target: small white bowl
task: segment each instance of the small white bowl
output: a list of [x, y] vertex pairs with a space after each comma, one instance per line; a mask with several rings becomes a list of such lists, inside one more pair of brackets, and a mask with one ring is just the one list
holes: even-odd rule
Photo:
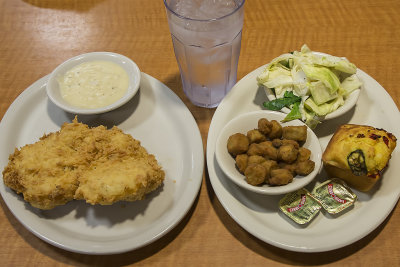
[[[137, 93], [140, 84], [141, 74], [137, 65], [129, 58], [119, 54], [110, 52], [91, 52], [74, 57], [59, 65], [50, 75], [46, 85], [46, 91], [48, 96], [52, 102], [65, 111], [76, 114], [98, 114], [107, 112], [115, 109], [126, 103]], [[129, 83], [127, 91], [119, 100], [109, 105], [95, 109], [77, 107], [70, 104], [64, 100], [61, 94], [57, 78], [65, 74], [69, 70], [77, 65], [89, 61], [109, 61], [119, 65], [127, 72], [129, 79]]]
[[230, 154], [227, 149], [227, 141], [230, 136], [236, 133], [241, 133], [245, 134], [250, 130], [257, 128], [259, 118], [266, 118], [269, 120], [275, 120], [281, 123], [282, 127], [287, 126], [301, 126], [305, 124], [299, 120], [295, 120], [282, 123], [281, 121], [287, 116], [283, 113], [274, 111], [262, 110], [243, 114], [231, 120], [221, 131], [217, 139], [215, 152], [218, 164], [227, 177], [239, 186], [243, 188], [260, 194], [271, 195], [277, 195], [289, 193], [304, 187], [313, 180], [320, 170], [322, 165], [321, 164], [322, 150], [317, 137], [311, 129], [307, 127], [307, 139], [303, 146], [311, 151], [311, 155], [310, 159], [315, 162], [315, 168], [308, 176], [298, 176], [294, 177], [292, 182], [286, 185], [278, 186], [273, 186], [266, 184], [259, 186], [254, 186], [247, 183], [245, 179], [245, 176], [238, 171], [235, 164], [235, 160]]

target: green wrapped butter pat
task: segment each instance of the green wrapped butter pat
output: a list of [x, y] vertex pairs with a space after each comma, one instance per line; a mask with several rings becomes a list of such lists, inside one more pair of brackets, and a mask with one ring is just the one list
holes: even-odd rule
[[279, 205], [280, 210], [286, 215], [294, 221], [299, 224], [305, 224], [312, 220], [318, 213], [321, 208], [320, 204], [313, 198], [312, 198], [310, 194], [306, 189], [303, 188], [296, 191], [287, 194], [280, 200]]
[[312, 196], [317, 200], [326, 211], [331, 214], [336, 214], [353, 205], [356, 201], [357, 197], [346, 184], [341, 179], [334, 178], [326, 181], [314, 188], [312, 192]]

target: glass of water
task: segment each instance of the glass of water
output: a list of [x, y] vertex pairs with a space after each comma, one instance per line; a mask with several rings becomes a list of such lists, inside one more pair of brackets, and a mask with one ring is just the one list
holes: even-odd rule
[[237, 68], [240, 51], [242, 30], [243, 26], [244, 4], [245, 0], [164, 0], [170, 30], [175, 54], [179, 67], [184, 91], [186, 95], [192, 103], [198, 106], [210, 108], [217, 106], [237, 81]]

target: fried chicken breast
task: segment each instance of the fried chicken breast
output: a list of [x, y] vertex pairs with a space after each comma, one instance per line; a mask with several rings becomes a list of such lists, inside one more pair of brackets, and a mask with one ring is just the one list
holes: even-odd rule
[[17, 192], [22, 194], [25, 200], [35, 207], [42, 209], [51, 209], [74, 199], [84, 199], [87, 203], [94, 204], [109, 205], [121, 200], [132, 201], [143, 199], [145, 195], [159, 187], [163, 182], [165, 175], [154, 156], [150, 154], [141, 146], [140, 142], [116, 127], [108, 130], [103, 126], [91, 128], [82, 123], [78, 123], [76, 117], [72, 123], [64, 123], [60, 131], [43, 136], [38, 142], [24, 146], [10, 155], [8, 164], [3, 171], [3, 178], [4, 184]]

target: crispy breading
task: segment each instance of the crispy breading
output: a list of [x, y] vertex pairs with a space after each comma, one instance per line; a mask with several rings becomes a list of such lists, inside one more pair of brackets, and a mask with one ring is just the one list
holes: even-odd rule
[[62, 205], [74, 199], [85, 199], [86, 203], [108, 205], [121, 200], [132, 201], [143, 199], [144, 195], [154, 190], [162, 184], [165, 174], [153, 155], [147, 153], [146, 149], [141, 146], [139, 141], [115, 127], [109, 130], [102, 126], [91, 128], [82, 123], [78, 123], [76, 117], [72, 123], [64, 123], [60, 131], [43, 136], [38, 142], [24, 146], [10, 155], [8, 164], [3, 171], [3, 180], [6, 186], [10, 187], [18, 193], [22, 193], [25, 200], [35, 207], [42, 209], [51, 209], [58, 205]]

